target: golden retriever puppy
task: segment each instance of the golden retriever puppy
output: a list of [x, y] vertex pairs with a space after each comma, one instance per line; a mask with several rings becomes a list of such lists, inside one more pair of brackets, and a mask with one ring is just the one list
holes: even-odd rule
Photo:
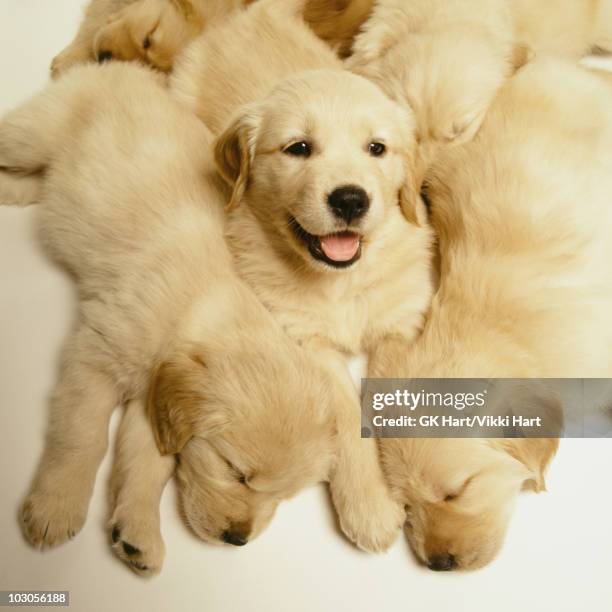
[[[80, 298], [77, 325], [64, 350], [60, 375], [52, 400], [50, 425], [44, 454], [20, 515], [26, 537], [34, 546], [55, 546], [74, 536], [83, 526], [98, 466], [106, 450], [108, 421], [115, 404], [136, 399], [141, 408], [129, 408], [121, 431], [115, 482], [112, 536], [117, 551], [138, 573], [158, 572], [163, 555], [156, 500], [174, 464], [156, 453], [154, 440], [163, 454], [179, 454], [178, 475], [183, 509], [189, 525], [200, 538], [242, 546], [264, 529], [279, 502], [303, 487], [327, 479], [335, 457], [334, 392], [324, 372], [283, 331], [247, 287], [235, 275], [223, 237], [225, 192], [212, 164], [210, 134], [197, 118], [183, 112], [149, 70], [129, 64], [76, 68], [26, 105], [7, 115], [0, 124], [0, 202], [9, 203], [18, 175], [37, 172], [41, 182], [40, 233], [47, 250], [75, 276]], [[148, 408], [155, 435], [143, 424], [142, 399], [149, 387]], [[8, 168], [12, 171], [7, 193], [3, 190]]]
[[[440, 282], [423, 334], [411, 348], [395, 339], [395, 352], [382, 341], [377, 348], [387, 353], [373, 373], [400, 378], [446, 377], [450, 378], [611, 377], [612, 371], [612, 244], [608, 238], [612, 220], [612, 82], [571, 64], [547, 58], [528, 65], [503, 87], [473, 142], [445, 150], [427, 177], [432, 223], [438, 235], [441, 258]], [[537, 490], [544, 488], [543, 471], [557, 448], [554, 440], [394, 440], [380, 441], [385, 469], [396, 495], [408, 508], [407, 533], [419, 557], [433, 569], [473, 568], [489, 563], [501, 546], [514, 499], [523, 483], [532, 482]]]
[[139, 60], [165, 72], [171, 70], [174, 59], [187, 44], [203, 31], [208, 23], [227, 14], [243, 5], [245, 0], [92, 0], [87, 8], [81, 25], [73, 42], [53, 60], [51, 69], [54, 79], [71, 66], [89, 61], [128, 60]]

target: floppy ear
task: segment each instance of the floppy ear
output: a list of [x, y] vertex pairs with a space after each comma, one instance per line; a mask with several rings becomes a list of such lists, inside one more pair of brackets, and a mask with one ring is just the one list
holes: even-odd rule
[[246, 107], [239, 114], [217, 140], [214, 146], [214, 156], [216, 165], [220, 174], [233, 190], [228, 207], [230, 209], [238, 205], [242, 199], [247, 189], [252, 160], [254, 152], [256, 132], [259, 121], [258, 114], [254, 112], [252, 108]]
[[400, 189], [399, 199], [400, 207], [404, 216], [408, 222], [420, 227], [418, 209], [420, 207], [419, 194], [416, 189], [416, 185], [412, 180], [408, 179]]
[[192, 0], [172, 0], [173, 3], [186, 20], [194, 19], [196, 16], [196, 12]]
[[550, 438], [518, 438], [514, 439], [500, 439], [495, 441], [497, 445], [515, 459], [522, 463], [528, 471], [530, 476], [527, 480], [533, 487], [536, 492], [541, 492], [546, 490], [545, 479], [545, 473], [559, 446], [559, 440]]
[[163, 455], [178, 454], [193, 436], [198, 422], [201, 418], [202, 404], [204, 400], [204, 389], [203, 378], [206, 374], [206, 366], [199, 357], [185, 354], [177, 354], [166, 360], [157, 368], [150, 385], [147, 407], [149, 417], [159, 451]]
[[414, 156], [414, 162], [410, 159], [406, 160], [406, 179], [400, 190], [399, 197], [399, 202], [402, 213], [408, 222], [420, 227], [426, 224], [428, 215], [425, 204], [421, 197], [421, 189], [424, 182], [428, 163], [424, 157], [421, 145], [421, 151]]
[[512, 57], [512, 74], [516, 73], [519, 70], [534, 59], [535, 53], [531, 47], [523, 43], [517, 43], [514, 47]]

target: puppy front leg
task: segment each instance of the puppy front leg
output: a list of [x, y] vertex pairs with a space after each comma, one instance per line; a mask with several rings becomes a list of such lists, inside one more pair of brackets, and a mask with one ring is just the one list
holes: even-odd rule
[[368, 365], [367, 372], [368, 378], [404, 378], [409, 376], [407, 363], [411, 345], [415, 342], [399, 333], [398, 333], [396, 334], [389, 334], [379, 339], [368, 351]]
[[160, 529], [160, 500], [164, 487], [174, 471], [175, 459], [171, 456], [161, 456], [156, 445], [151, 426], [147, 418], [143, 400], [135, 400], [128, 405], [122, 419], [118, 433], [116, 454], [111, 478], [112, 516], [109, 526], [111, 532], [112, 548], [116, 555], [138, 574], [146, 576], [158, 574], [163, 564], [165, 548]]
[[[336, 397], [338, 440], [338, 452], [337, 463], [330, 479], [330, 487], [333, 501], [338, 513], [340, 525], [344, 533], [361, 549], [372, 552], [384, 551], [394, 542], [399, 532], [404, 516], [401, 505], [392, 499], [390, 491], [386, 483], [380, 463], [376, 440], [361, 438], [361, 413], [359, 397], [344, 363], [338, 354], [330, 350], [328, 354], [328, 363], [337, 384]], [[318, 350], [317, 355], [320, 360], [323, 352]]]
[[31, 544], [38, 547], [54, 547], [75, 536], [84, 524], [98, 468], [107, 448], [108, 426], [111, 413], [119, 398], [111, 379], [89, 364], [97, 344], [86, 341], [87, 332], [78, 332], [73, 342], [69, 343], [59, 380], [52, 398], [50, 420], [45, 449], [32, 485], [20, 512], [24, 535]]

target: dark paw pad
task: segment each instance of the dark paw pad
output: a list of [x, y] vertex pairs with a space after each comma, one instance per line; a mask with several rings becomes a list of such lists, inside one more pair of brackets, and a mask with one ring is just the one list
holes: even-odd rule
[[134, 568], [140, 571], [148, 571], [148, 566], [144, 564], [134, 561], [129, 561], [129, 565]]

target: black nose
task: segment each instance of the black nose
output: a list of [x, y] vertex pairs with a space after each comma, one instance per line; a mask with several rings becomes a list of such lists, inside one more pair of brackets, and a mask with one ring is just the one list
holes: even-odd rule
[[370, 201], [368, 196], [364, 189], [360, 187], [352, 185], [348, 185], [335, 189], [328, 197], [328, 203], [334, 215], [344, 220], [349, 224], [354, 220], [361, 218], [369, 210]]
[[112, 52], [108, 51], [100, 51], [98, 54], [98, 58], [97, 58], [99, 63], [103, 63], [109, 61], [113, 59], [113, 55]]
[[457, 567], [456, 561], [454, 556], [450, 554], [445, 554], [441, 555], [436, 555], [429, 558], [428, 568], [434, 571], [450, 571]]
[[247, 536], [240, 532], [231, 530], [227, 530], [222, 533], [222, 539], [225, 543], [230, 544], [236, 546], [243, 546], [247, 544], [248, 540]]

